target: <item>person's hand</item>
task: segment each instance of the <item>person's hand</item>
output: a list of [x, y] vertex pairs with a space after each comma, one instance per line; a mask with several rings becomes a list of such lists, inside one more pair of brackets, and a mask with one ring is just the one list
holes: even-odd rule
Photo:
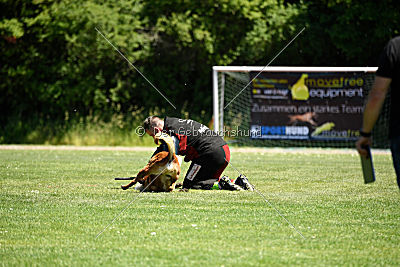
[[371, 137], [361, 137], [357, 140], [356, 144], [356, 148], [359, 154], [365, 157], [367, 157], [368, 153], [366, 149], [363, 147], [367, 146], [371, 146], [372, 145], [372, 141]]

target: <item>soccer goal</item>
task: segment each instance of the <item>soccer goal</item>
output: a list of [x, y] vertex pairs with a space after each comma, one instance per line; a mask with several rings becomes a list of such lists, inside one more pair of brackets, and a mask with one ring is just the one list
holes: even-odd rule
[[[259, 146], [334, 147], [354, 147], [354, 143], [359, 136], [359, 130], [362, 124], [362, 116], [365, 102], [374, 80], [377, 67], [258, 67], [236, 66], [213, 66], [213, 108], [214, 130], [225, 136], [228, 142], [237, 143], [241, 145]], [[388, 131], [390, 95], [385, 103], [380, 117], [373, 131], [374, 147], [385, 148], [389, 146], [387, 139]]]

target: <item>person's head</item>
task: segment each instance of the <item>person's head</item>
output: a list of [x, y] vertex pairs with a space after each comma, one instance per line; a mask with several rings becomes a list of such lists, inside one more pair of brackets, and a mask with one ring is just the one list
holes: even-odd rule
[[164, 123], [159, 117], [155, 116], [150, 116], [144, 120], [143, 125], [144, 128], [147, 134], [148, 134], [154, 138], [154, 136], [158, 133], [163, 131]]

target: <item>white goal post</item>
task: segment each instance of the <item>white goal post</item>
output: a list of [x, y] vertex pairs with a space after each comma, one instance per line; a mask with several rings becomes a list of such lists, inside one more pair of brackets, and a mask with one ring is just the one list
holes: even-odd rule
[[[213, 80], [213, 111], [214, 129], [217, 133], [224, 129], [224, 105], [226, 105], [224, 98], [225, 92], [225, 73], [239, 73], [262, 72], [298, 72], [327, 72], [325, 73], [334, 72], [362, 72], [375, 73], [378, 67], [273, 67], [251, 66], [213, 66], [212, 78]], [[246, 88], [246, 90], [250, 90], [250, 88]], [[234, 100], [232, 104], [236, 104]], [[250, 82], [250, 79], [247, 80]]]

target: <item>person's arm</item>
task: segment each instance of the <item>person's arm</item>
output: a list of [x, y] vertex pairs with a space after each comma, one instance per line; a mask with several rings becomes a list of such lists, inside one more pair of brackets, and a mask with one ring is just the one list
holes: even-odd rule
[[161, 143], [157, 148], [151, 157], [152, 157], [159, 153], [160, 152], [164, 151], [168, 151], [168, 145], [167, 147], [166, 143], [162, 142]]
[[[376, 76], [373, 86], [369, 94], [368, 100], [364, 110], [363, 119], [363, 125], [361, 131], [365, 134], [370, 134], [379, 116], [380, 111], [384, 102], [388, 89], [392, 79], [379, 76]], [[356, 143], [356, 147], [358, 151], [361, 155], [365, 156], [367, 155], [367, 151], [361, 147], [367, 145], [371, 146], [372, 142], [370, 137], [361, 136]]]

